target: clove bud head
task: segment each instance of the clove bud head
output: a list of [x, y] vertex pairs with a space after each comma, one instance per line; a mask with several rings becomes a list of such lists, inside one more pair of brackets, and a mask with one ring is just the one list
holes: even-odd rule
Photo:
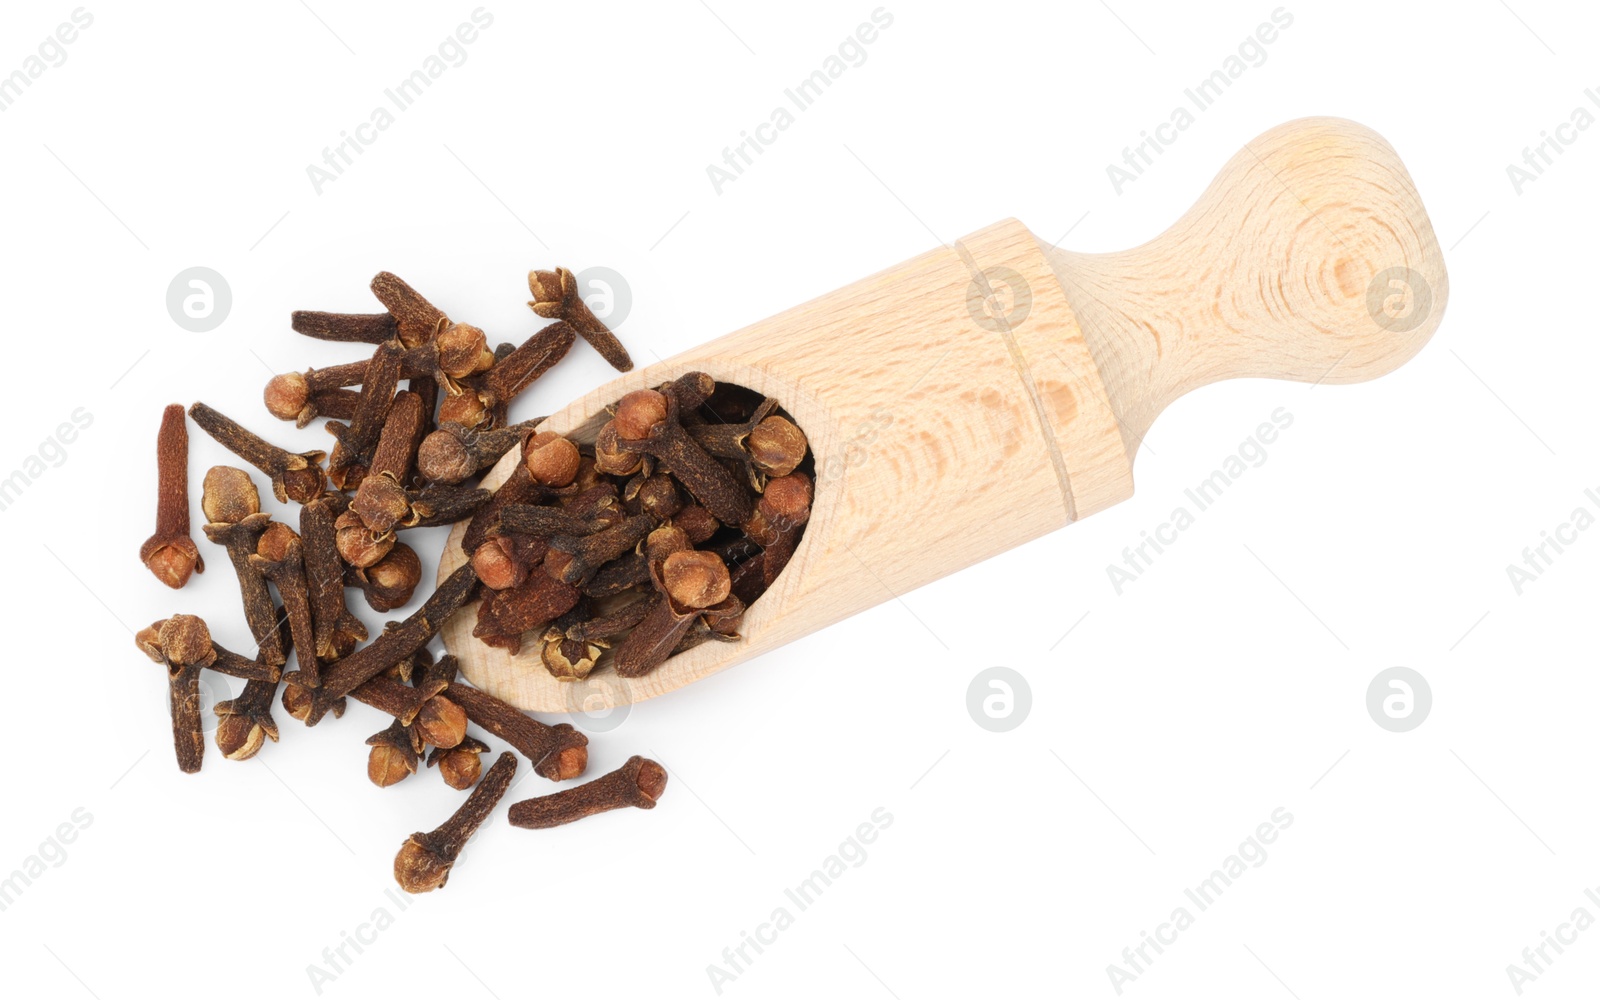
[[388, 744], [379, 744], [370, 749], [367, 769], [369, 780], [378, 787], [385, 788], [395, 784], [416, 772], [416, 756], [398, 747]]
[[808, 445], [805, 435], [796, 425], [782, 416], [774, 415], [767, 417], [751, 430], [747, 438], [747, 447], [753, 464], [760, 471], [776, 477], [786, 476], [796, 468], [806, 456]]
[[480, 754], [488, 752], [489, 747], [481, 741], [472, 737], [466, 737], [458, 746], [448, 749], [437, 748], [430, 753], [426, 763], [427, 768], [438, 766], [441, 776], [447, 785], [458, 790], [465, 790], [472, 787], [479, 779], [482, 769]]
[[239, 761], [248, 760], [257, 754], [262, 747], [268, 734], [266, 729], [248, 715], [227, 714], [219, 719], [215, 736], [216, 744], [227, 760]]
[[627, 441], [639, 441], [648, 438], [653, 428], [668, 417], [668, 405], [666, 397], [656, 390], [642, 389], [627, 393], [617, 404], [613, 422], [618, 438]]
[[266, 407], [272, 415], [282, 420], [297, 420], [309, 402], [310, 396], [310, 387], [303, 373], [286, 373], [274, 376], [266, 385], [263, 394]]
[[369, 604], [381, 613], [386, 613], [409, 602], [420, 580], [422, 571], [420, 559], [412, 548], [402, 543], [395, 543], [387, 555], [363, 571], [365, 582], [364, 590]]
[[404, 891], [413, 894], [432, 891], [446, 885], [453, 860], [441, 859], [417, 840], [417, 835], [412, 835], [401, 848], [395, 859], [394, 872], [396, 880]]
[[406, 492], [393, 477], [387, 474], [377, 474], [363, 478], [349, 507], [372, 532], [380, 534], [390, 531], [411, 513], [411, 504]]
[[249, 516], [260, 512], [260, 501], [257, 489], [248, 473], [238, 468], [227, 466], [214, 466], [206, 472], [203, 482], [202, 510], [208, 522], [217, 523], [236, 524]]
[[336, 547], [341, 557], [352, 566], [359, 569], [364, 569], [372, 566], [381, 560], [395, 548], [396, 541], [393, 531], [376, 534], [370, 530], [356, 511], [347, 509], [335, 522], [336, 534]]
[[468, 720], [465, 711], [453, 701], [443, 695], [436, 695], [425, 703], [419, 711], [413, 723], [416, 730], [428, 744], [444, 749], [450, 749], [459, 745], [464, 739]]
[[[484, 356], [487, 352], [486, 337], [482, 329], [463, 323], [454, 323], [440, 333], [435, 340], [438, 356], [439, 369], [452, 378], [464, 378], [484, 369]], [[489, 360], [492, 365], [493, 356], [490, 352]]]
[[193, 573], [203, 569], [203, 563], [198, 549], [189, 537], [177, 537], [167, 538], [153, 537], [144, 543], [140, 551], [141, 560], [160, 582], [174, 589], [180, 589], [184, 587]]
[[438, 416], [438, 423], [455, 423], [469, 429], [477, 428], [489, 419], [490, 414], [482, 398], [478, 393], [468, 390], [455, 395], [450, 395], [441, 401]]
[[598, 433], [594, 446], [595, 456], [594, 460], [597, 471], [605, 474], [621, 476], [631, 476], [640, 469], [644, 457], [642, 453], [626, 451], [621, 449], [618, 444], [619, 437], [615, 419], [604, 424]]
[[524, 448], [524, 462], [530, 475], [536, 483], [556, 488], [568, 486], [576, 478], [579, 468], [581, 457], [576, 444], [552, 432], [541, 432], [530, 437]]
[[208, 628], [204, 620], [192, 615], [175, 615], [151, 625], [136, 635], [136, 643], [153, 661], [167, 663], [170, 667], [207, 666], [214, 661], [216, 656]]
[[716, 553], [705, 551], [688, 550], [675, 552], [667, 556], [662, 565], [662, 578], [666, 592], [676, 605], [696, 609], [708, 608], [726, 599], [731, 591], [731, 578], [725, 563]]
[[417, 469], [425, 479], [435, 483], [452, 484], [460, 483], [478, 470], [471, 450], [463, 439], [449, 430], [441, 428], [432, 432], [424, 439], [419, 447], [416, 460]]
[[525, 581], [532, 564], [527, 552], [527, 547], [521, 539], [513, 536], [495, 536], [487, 540], [474, 550], [471, 559], [476, 574], [486, 587], [495, 590], [503, 590], [516, 587]]

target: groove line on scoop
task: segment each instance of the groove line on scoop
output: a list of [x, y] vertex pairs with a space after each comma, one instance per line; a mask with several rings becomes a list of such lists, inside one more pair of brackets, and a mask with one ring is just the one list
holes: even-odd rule
[[[1063, 503], [1070, 522], [1078, 519], [1064, 458], [1026, 359], [1016, 341], [1007, 318], [1003, 315], [995, 317], [996, 325], [1022, 383], [1037, 420], [1042, 438], [1054, 469]], [[982, 269], [961, 241], [957, 239], [951, 246], [969, 269], [987, 301], [994, 291]]]

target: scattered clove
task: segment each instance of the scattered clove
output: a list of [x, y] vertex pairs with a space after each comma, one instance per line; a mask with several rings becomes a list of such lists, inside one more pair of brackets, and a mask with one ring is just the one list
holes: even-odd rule
[[300, 537], [287, 525], [274, 522], [263, 532], [258, 542], [256, 553], [250, 557], [250, 564], [277, 589], [289, 623], [291, 639], [299, 666], [292, 683], [314, 688], [320, 685], [320, 671], [309, 595], [302, 556], [303, 548]]
[[350, 566], [345, 577], [345, 583], [361, 589], [368, 604], [375, 611], [385, 614], [408, 603], [420, 581], [422, 569], [419, 557], [411, 547], [397, 541], [386, 555], [371, 565], [366, 567]]
[[480, 755], [489, 751], [489, 746], [477, 739], [468, 735], [457, 746], [450, 748], [435, 747], [429, 754], [425, 765], [431, 769], [437, 765], [441, 776], [447, 785], [458, 790], [470, 789], [478, 780], [481, 772]]
[[528, 759], [536, 773], [553, 781], [567, 780], [581, 775], [587, 767], [587, 737], [570, 724], [547, 725], [538, 721], [483, 691], [452, 681], [446, 690], [448, 697], [465, 711], [470, 722], [508, 743]]
[[402, 846], [395, 860], [395, 877], [402, 889], [409, 893], [421, 893], [443, 887], [447, 882], [450, 870], [466, 843], [492, 811], [509, 788], [517, 766], [515, 754], [504, 752], [500, 756], [459, 809], [443, 825], [429, 833], [414, 833]]
[[209, 540], [225, 548], [238, 579], [245, 618], [264, 661], [281, 666], [287, 661], [281, 642], [278, 611], [268, 591], [266, 579], [251, 565], [250, 557], [255, 553], [259, 539], [271, 522], [270, 516], [259, 511], [259, 495], [248, 474], [242, 470], [219, 465], [207, 471], [203, 483], [202, 508], [208, 522], [202, 529]]
[[174, 589], [182, 589], [193, 573], [204, 572], [204, 562], [190, 536], [190, 521], [187, 491], [188, 436], [183, 406], [174, 404], [166, 407], [158, 435], [157, 452], [158, 476], [158, 502], [155, 533], [140, 547], [140, 559], [162, 583]]
[[199, 708], [199, 672], [212, 663], [216, 656], [206, 624], [199, 618], [189, 615], [176, 615], [141, 630], [136, 636], [136, 644], [154, 662], [163, 664], [167, 669], [174, 748], [180, 769], [186, 773], [198, 773], [202, 764], [204, 745]]
[[538, 316], [551, 319], [565, 319], [609, 363], [620, 372], [632, 370], [633, 364], [626, 350], [617, 338], [593, 312], [578, 294], [574, 275], [565, 267], [551, 271], [531, 270], [528, 277], [529, 286], [534, 299], [529, 305]]
[[440, 484], [457, 484], [493, 465], [509, 450], [518, 446], [538, 421], [527, 421], [519, 424], [487, 430], [475, 430], [456, 423], [443, 423], [423, 440], [417, 455], [417, 469], [425, 480]]
[[[305, 723], [313, 726], [333, 707], [333, 703], [367, 681], [410, 655], [427, 643], [447, 619], [470, 598], [478, 583], [470, 565], [465, 565], [450, 575], [418, 611], [394, 628], [386, 630], [370, 644], [335, 662], [321, 678], [321, 688], [315, 691], [306, 708]], [[289, 684], [299, 684], [298, 672], [292, 672], [284, 677]]]
[[381, 788], [393, 785], [416, 772], [422, 745], [412, 730], [397, 720], [384, 730], [368, 738], [365, 743], [370, 747], [367, 769], [369, 780], [375, 785]]
[[281, 502], [293, 501], [305, 503], [322, 494], [326, 482], [320, 464], [326, 453], [315, 451], [293, 454], [269, 444], [224, 415], [203, 403], [197, 402], [190, 407], [189, 415], [203, 429], [227, 449], [268, 476], [272, 483], [275, 496]]
[[340, 494], [327, 494], [301, 507], [300, 522], [303, 566], [314, 632], [315, 653], [319, 662], [330, 662], [349, 654], [361, 642], [369, 638], [366, 626], [348, 610], [344, 596], [344, 571], [336, 545], [336, 519], [348, 501]]
[[635, 755], [616, 770], [583, 785], [551, 794], [514, 803], [509, 809], [509, 821], [514, 826], [529, 829], [545, 829], [566, 824], [603, 812], [626, 807], [653, 809], [663, 793], [667, 782], [667, 772], [658, 762]]

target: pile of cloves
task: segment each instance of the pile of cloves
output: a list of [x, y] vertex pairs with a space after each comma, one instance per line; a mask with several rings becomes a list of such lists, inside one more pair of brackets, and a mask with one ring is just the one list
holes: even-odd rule
[[[549, 781], [570, 781], [588, 768], [587, 737], [569, 724], [548, 725], [459, 680], [454, 656], [435, 657], [427, 647], [447, 619], [481, 595], [474, 636], [514, 652], [534, 642], [545, 669], [560, 680], [578, 680], [608, 666], [622, 677], [642, 677], [676, 653], [707, 641], [737, 641], [742, 614], [782, 572], [804, 530], [812, 501], [808, 439], [773, 400], [698, 372], [622, 397], [591, 444], [537, 430], [538, 420], [509, 423], [509, 405], [583, 338], [620, 371], [633, 367], [624, 347], [578, 297], [572, 272], [559, 269], [529, 273], [533, 312], [552, 321], [521, 344], [490, 347], [482, 329], [453, 320], [395, 275], [380, 272], [370, 287], [386, 311], [374, 314], [295, 312], [292, 329], [316, 339], [373, 345], [370, 359], [273, 377], [263, 395], [269, 413], [302, 428], [321, 416], [334, 440], [329, 449], [294, 452], [275, 446], [203, 402], [189, 407], [186, 417], [267, 478], [278, 501], [300, 503], [298, 530], [262, 511], [255, 481], [245, 469], [219, 465], [206, 472], [202, 489], [203, 533], [232, 564], [256, 653], [250, 658], [216, 645], [204, 620], [182, 613], [154, 623], [135, 637], [140, 650], [167, 669], [175, 750], [183, 772], [200, 770], [204, 747], [199, 709], [199, 671], [207, 668], [247, 680], [240, 696], [217, 705], [216, 747], [230, 760], [248, 760], [279, 735], [272, 702], [309, 727], [354, 699], [393, 717], [391, 724], [369, 738], [368, 777], [381, 788], [403, 781], [424, 764], [470, 797], [441, 828], [409, 837], [395, 860], [395, 877], [408, 892], [442, 887], [460, 850], [510, 786], [517, 758], [507, 751], [484, 773], [479, 757], [491, 747], [467, 730], [470, 724], [507, 743]], [[158, 435], [158, 526], [139, 554], [160, 582], [179, 590], [205, 565], [190, 535], [185, 411], [168, 406]], [[619, 770], [581, 786], [513, 805], [512, 824], [542, 829], [622, 806], [652, 808], [666, 785], [666, 771], [655, 762], [634, 756]], [[421, 561], [399, 532], [464, 522], [465, 562], [411, 615], [373, 635], [345, 603], [345, 588], [356, 588], [380, 615], [409, 603], [422, 576]], [[512, 451], [519, 455], [513, 472], [491, 493], [476, 480]]]

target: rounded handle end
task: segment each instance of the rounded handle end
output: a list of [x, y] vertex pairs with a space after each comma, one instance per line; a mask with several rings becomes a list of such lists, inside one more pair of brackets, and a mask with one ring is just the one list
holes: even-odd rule
[[1257, 377], [1336, 383], [1363, 381], [1390, 372], [1418, 352], [1441, 321], [1449, 291], [1444, 259], [1419, 194], [1398, 155], [1377, 132], [1343, 119], [1315, 118], [1286, 123], [1256, 138], [1231, 159], [1192, 209], [1169, 230], [1141, 247], [1119, 253], [1090, 255], [1051, 250], [1052, 263], [1090, 346], [1127, 436], [1130, 454], [1160, 411], [1184, 392], [1226, 378]]

